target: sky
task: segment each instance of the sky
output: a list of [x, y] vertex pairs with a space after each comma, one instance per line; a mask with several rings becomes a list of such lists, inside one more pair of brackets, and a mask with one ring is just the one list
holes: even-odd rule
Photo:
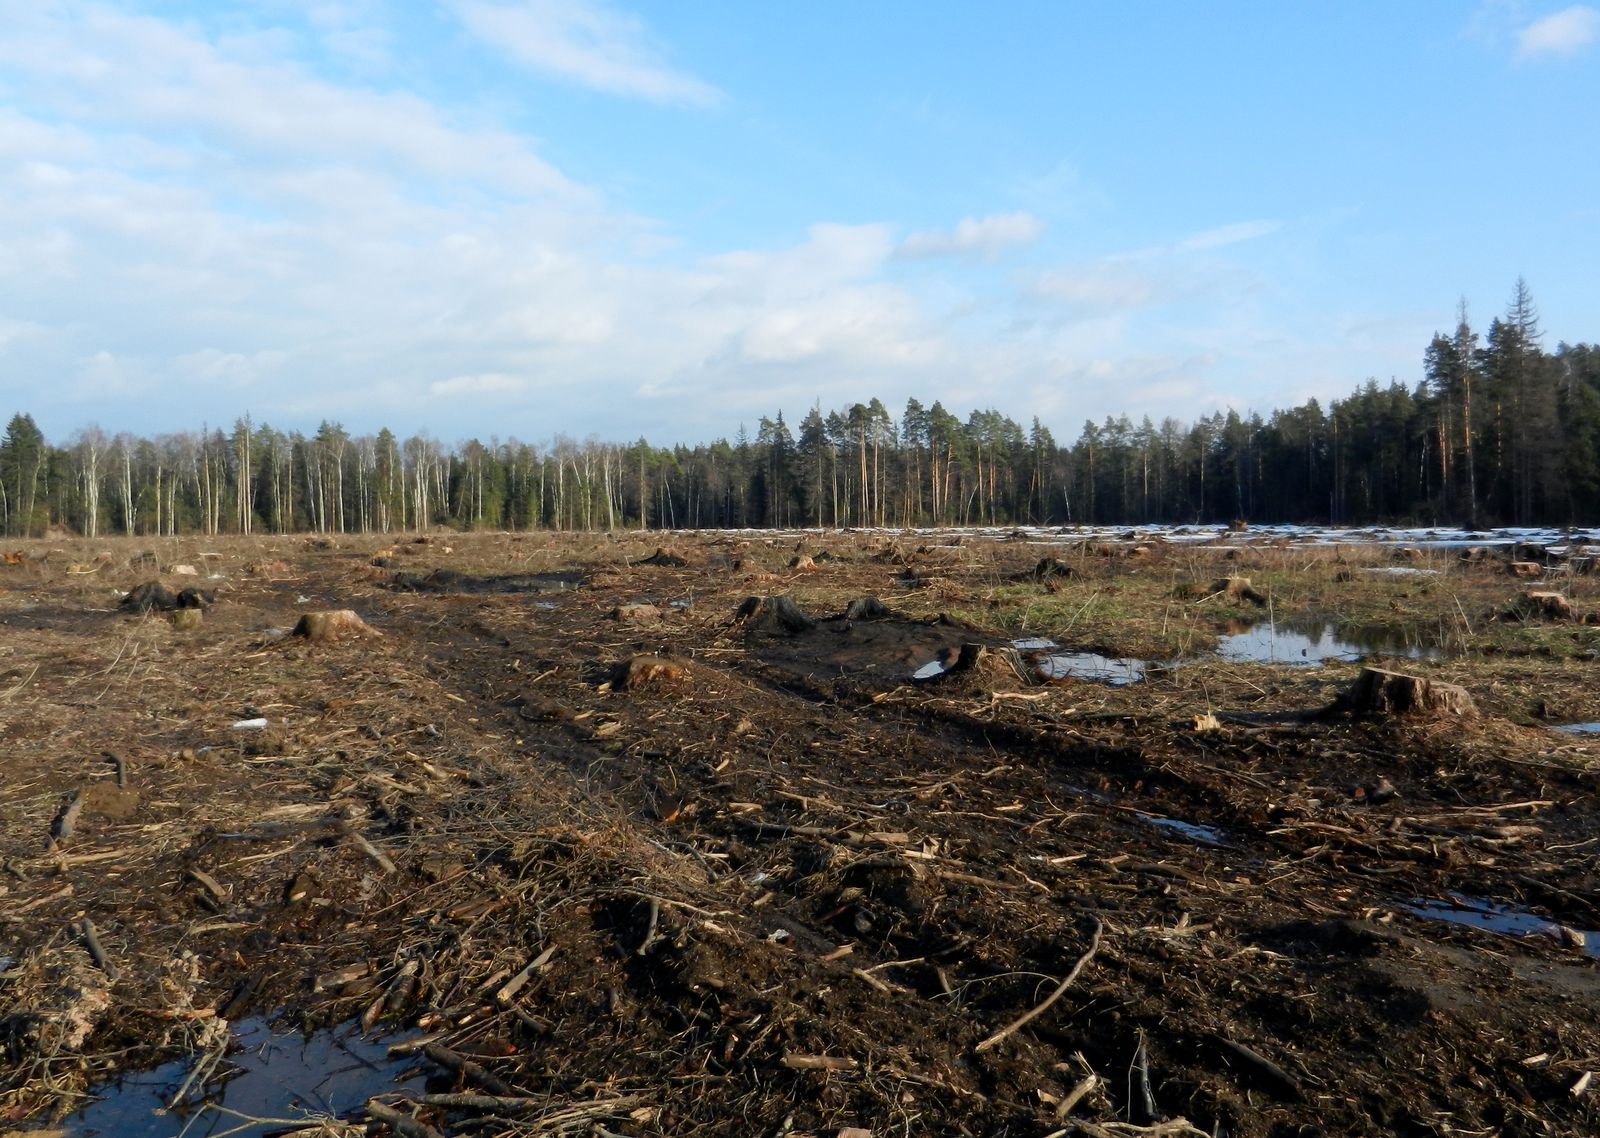
[[1480, 331], [1504, 309], [1520, 276], [1537, 301], [1547, 346], [1600, 339], [1600, 7], [1536, 1], [1153, 4], [924, 0], [651, 3], [618, 0], [0, 0], [0, 415], [26, 410], [54, 443], [88, 426], [148, 435], [252, 421], [309, 432], [323, 420], [444, 440], [586, 438], [690, 444], [879, 397], [896, 417], [909, 398], [1039, 420], [1065, 442], [1107, 415], [1180, 419], [1339, 398], [1369, 378], [1416, 384], [1431, 334], [1452, 328], [1461, 298]]

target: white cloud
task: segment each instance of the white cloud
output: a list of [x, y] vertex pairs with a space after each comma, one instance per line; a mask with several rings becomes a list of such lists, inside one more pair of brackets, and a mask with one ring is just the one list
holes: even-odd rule
[[1549, 56], [1565, 57], [1574, 55], [1590, 45], [1600, 36], [1600, 10], [1587, 5], [1574, 5], [1536, 21], [1521, 30], [1517, 36], [1516, 59], [1527, 60]]
[[910, 234], [895, 252], [898, 257], [917, 259], [945, 256], [963, 256], [992, 260], [1008, 247], [1032, 244], [1044, 231], [1044, 223], [1027, 212], [1014, 212], [978, 218], [965, 218], [951, 231], [926, 231]]
[[660, 103], [705, 106], [716, 104], [723, 97], [716, 88], [665, 63], [640, 19], [613, 10], [601, 0], [522, 0], [516, 3], [492, 3], [485, 0], [462, 0], [455, 6], [466, 28], [487, 44], [530, 69], [595, 90]]
[[476, 375], [462, 375], [431, 383], [428, 388], [433, 397], [449, 398], [483, 395], [500, 395], [518, 392], [524, 388], [525, 382], [520, 378], [500, 373], [488, 373]]
[[435, 106], [409, 93], [373, 91], [333, 84], [292, 63], [263, 60], [248, 52], [232, 52], [187, 30], [151, 17], [129, 16], [97, 6], [26, 8], [0, 39], [0, 61], [13, 85], [25, 78], [34, 97], [87, 126], [145, 132], [186, 132], [227, 153], [276, 160], [368, 161], [423, 177], [479, 180], [506, 191], [530, 194], [574, 194], [577, 189], [511, 133], [455, 124]]
[[1081, 309], [1104, 310], [1139, 308], [1158, 302], [1170, 293], [1166, 283], [1157, 273], [1129, 258], [1109, 258], [1086, 264], [1043, 271], [1028, 279], [1028, 291], [1037, 298], [1063, 302]]
[[1206, 251], [1260, 238], [1272, 234], [1281, 228], [1281, 222], [1269, 220], [1254, 220], [1226, 225], [1192, 234], [1178, 242], [1176, 249], [1182, 252]]

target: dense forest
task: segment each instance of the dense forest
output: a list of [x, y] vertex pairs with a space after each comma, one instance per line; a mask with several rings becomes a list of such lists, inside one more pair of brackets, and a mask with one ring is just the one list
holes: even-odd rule
[[424, 434], [401, 440], [388, 430], [355, 438], [334, 422], [308, 436], [241, 419], [231, 427], [142, 438], [88, 428], [58, 446], [47, 441], [27, 413], [14, 414], [0, 443], [0, 527], [7, 536], [69, 531], [85, 535], [400, 530], [441, 524], [465, 528], [762, 527], [1259, 521], [1489, 525], [1595, 523], [1600, 512], [1600, 347], [1579, 343], [1545, 351], [1530, 291], [1519, 281], [1508, 309], [1479, 339], [1462, 304], [1455, 329], [1433, 336], [1416, 386], [1370, 381], [1325, 409], [1315, 400], [1266, 416], [1216, 413], [1190, 424], [1121, 418], [1086, 423], [1074, 443], [1062, 446], [1036, 418], [1027, 428], [990, 409], [959, 418], [937, 402], [908, 401], [897, 419], [878, 399], [827, 412], [816, 406], [793, 428], [780, 413], [729, 441], [669, 448], [558, 437], [544, 445], [497, 439], [446, 446]]

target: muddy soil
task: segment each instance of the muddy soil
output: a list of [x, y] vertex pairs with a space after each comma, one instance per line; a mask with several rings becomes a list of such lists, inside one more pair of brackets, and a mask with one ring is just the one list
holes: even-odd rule
[[[1594, 577], [1557, 578], [1580, 617], [1555, 626], [1504, 617], [1521, 588], [1502, 564], [1433, 553], [1429, 577], [1388, 574], [1392, 551], [1218, 542], [1202, 551], [1139, 540], [811, 533], [673, 536], [666, 560], [659, 536], [441, 535], [426, 543], [345, 537], [32, 544], [0, 576], [0, 1127], [117, 1133], [115, 1118], [76, 1113], [119, 1074], [159, 1071], [175, 1122], [215, 1111], [230, 1047], [265, 1023], [397, 1039], [414, 1066], [355, 1109], [297, 1094], [274, 1110], [321, 1132], [673, 1135], [1594, 1135], [1600, 1121], [1600, 737], [1550, 727], [1600, 720]], [[1374, 719], [1323, 713], [1370, 661], [1467, 687], [1478, 715]], [[1285, 665], [1215, 655], [1219, 642], [1259, 619], [1340, 626], [1372, 653]], [[1069, 652], [1163, 662], [1126, 686], [1047, 678], [1041, 637]], [[149, 580], [213, 593], [197, 624], [118, 605]], [[381, 636], [314, 645], [286, 634], [307, 610], [352, 610]], [[789, 634], [734, 619], [745, 598], [782, 595], [817, 622]], [[1270, 602], [1260, 613], [1207, 587], [1244, 570]], [[847, 620], [848, 603], [869, 596], [890, 611]], [[910, 676], [936, 660], [949, 669], [923, 683]], [[1071, 574], [1032, 575], [1044, 555]]]

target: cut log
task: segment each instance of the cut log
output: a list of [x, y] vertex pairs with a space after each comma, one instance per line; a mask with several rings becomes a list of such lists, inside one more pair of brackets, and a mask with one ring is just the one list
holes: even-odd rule
[[1460, 686], [1372, 667], [1362, 669], [1354, 685], [1335, 706], [1340, 709], [1368, 715], [1441, 715], [1470, 716], [1478, 714], [1471, 695]]
[[742, 624], [749, 631], [793, 635], [814, 629], [816, 622], [799, 608], [788, 594], [764, 597], [748, 597], [735, 612], [735, 622]]
[[807, 572], [816, 571], [817, 565], [811, 556], [803, 554], [798, 554], [790, 560], [788, 567], [792, 570]]
[[367, 639], [381, 637], [381, 633], [369, 625], [351, 609], [304, 613], [291, 634], [314, 643], [329, 643], [353, 639]]

